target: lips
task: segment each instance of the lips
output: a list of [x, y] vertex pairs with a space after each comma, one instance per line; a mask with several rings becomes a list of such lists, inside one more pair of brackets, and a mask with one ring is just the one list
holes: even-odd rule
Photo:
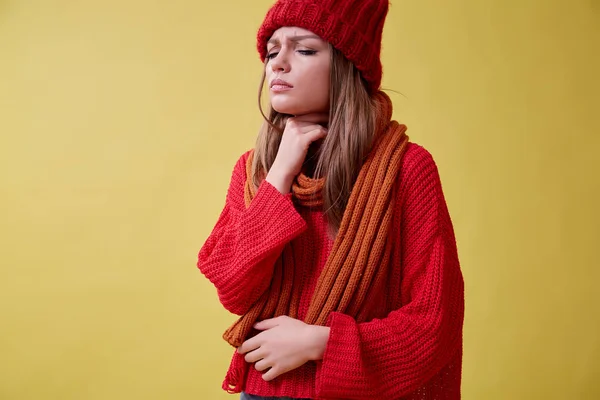
[[270, 85], [271, 88], [286, 89], [293, 88], [293, 85], [281, 79], [276, 79], [272, 81]]

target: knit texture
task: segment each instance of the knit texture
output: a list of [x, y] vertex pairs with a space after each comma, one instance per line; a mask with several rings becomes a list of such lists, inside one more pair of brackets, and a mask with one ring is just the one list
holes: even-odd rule
[[[308, 363], [269, 382], [263, 381], [261, 373], [252, 368], [247, 369], [241, 386], [235, 389], [263, 396], [284, 396], [319, 399], [460, 399], [462, 348], [462, 329], [464, 310], [464, 290], [451, 220], [445, 202], [437, 168], [430, 154], [420, 146], [409, 142], [399, 169], [394, 211], [391, 216], [391, 267], [385, 275], [385, 284], [368, 295], [371, 310], [366, 322], [360, 322], [348, 314], [337, 312], [330, 313], [325, 324], [332, 329], [322, 361]], [[294, 205], [291, 194], [283, 195], [267, 182], [262, 182], [249, 206], [245, 205], [244, 192], [249, 151], [239, 159], [234, 169], [224, 208], [213, 230], [199, 253], [198, 267], [215, 286], [221, 302], [232, 313], [244, 315], [268, 289], [277, 269], [277, 261], [288, 246], [296, 267], [294, 285], [299, 287], [297, 317], [304, 320], [319, 279], [334, 246], [327, 234], [327, 221], [321, 210]], [[236, 370], [243, 361], [235, 351], [230, 370]], [[225, 380], [226, 387], [232, 383]]]
[[355, 65], [367, 83], [367, 87], [370, 93], [376, 92], [380, 87], [382, 76], [382, 65], [380, 59], [382, 35], [385, 18], [388, 12], [389, 0], [279, 0], [271, 8], [266, 15], [257, 35], [257, 48], [264, 63], [267, 53], [267, 43], [275, 31], [281, 27], [292, 26], [303, 28], [309, 30], [331, 44], [343, 53], [345, 57]]

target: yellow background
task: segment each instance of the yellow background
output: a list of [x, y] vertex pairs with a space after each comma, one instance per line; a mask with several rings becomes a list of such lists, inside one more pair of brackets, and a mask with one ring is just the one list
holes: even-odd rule
[[[271, 0], [196, 1], [86, 0], [74, 1], [0, 0], [0, 360], [0, 399], [226, 399], [219, 388], [232, 352], [220, 336], [233, 318], [220, 307], [214, 289], [195, 268], [196, 254], [220, 213], [233, 164], [253, 144], [260, 123], [256, 96], [261, 67], [255, 48], [255, 34]], [[431, 151], [438, 164], [455, 226], [466, 284], [466, 312], [463, 387], [464, 399], [600, 399], [600, 306], [599, 293], [600, 197], [600, 82], [600, 3], [596, 0], [396, 0], [392, 6], [383, 35], [384, 84], [395, 103], [395, 117], [408, 125], [410, 137]]]

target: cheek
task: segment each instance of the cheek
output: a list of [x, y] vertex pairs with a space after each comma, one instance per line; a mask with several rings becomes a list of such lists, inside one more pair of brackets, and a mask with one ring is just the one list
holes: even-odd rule
[[[312, 112], [326, 112], [329, 108], [329, 96], [330, 74], [329, 64], [316, 67], [314, 65], [298, 66], [292, 74], [295, 78], [296, 89], [288, 94], [276, 95], [271, 97], [271, 104], [278, 112], [293, 114], [302, 114]], [[267, 71], [267, 78], [271, 75]]]
[[323, 97], [325, 93], [329, 93], [330, 73], [329, 68], [325, 66], [320, 66], [317, 68], [313, 67], [304, 69], [301, 74], [302, 90], [302, 94], [312, 97]]
[[271, 69], [267, 67], [267, 69], [265, 71], [265, 81], [264, 83], [267, 88], [268, 86], [268, 84], [272, 78], [273, 72], [269, 70]]
[[321, 107], [325, 107], [329, 102], [330, 78], [330, 72], [329, 68], [323, 68], [309, 78], [312, 82], [311, 86], [312, 86], [311, 94], [320, 105]]

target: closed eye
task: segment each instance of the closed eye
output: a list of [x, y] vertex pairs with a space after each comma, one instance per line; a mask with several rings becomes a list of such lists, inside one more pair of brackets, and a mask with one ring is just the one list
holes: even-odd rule
[[[313, 50], [296, 50], [301, 54], [307, 56], [309, 56], [313, 55], [317, 53], [317, 51]], [[266, 56], [266, 59], [270, 60], [276, 57], [280, 53], [278, 52], [274, 52], [269, 54]]]

